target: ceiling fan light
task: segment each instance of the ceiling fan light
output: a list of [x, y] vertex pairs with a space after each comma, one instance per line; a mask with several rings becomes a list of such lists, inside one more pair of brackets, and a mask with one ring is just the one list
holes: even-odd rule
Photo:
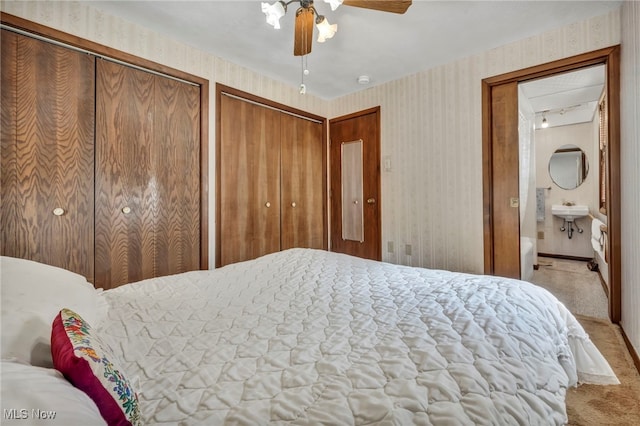
[[330, 4], [331, 10], [334, 11], [343, 3], [343, 0], [324, 0], [325, 2]]
[[286, 11], [284, 3], [277, 1], [271, 5], [265, 2], [262, 2], [262, 11], [266, 16], [266, 22], [272, 26], [276, 29], [280, 29], [279, 19], [284, 16]]
[[337, 30], [337, 24], [329, 24], [328, 20], [323, 16], [318, 16], [318, 18], [316, 21], [316, 26], [319, 33], [318, 37], [317, 42], [322, 43], [334, 36]]

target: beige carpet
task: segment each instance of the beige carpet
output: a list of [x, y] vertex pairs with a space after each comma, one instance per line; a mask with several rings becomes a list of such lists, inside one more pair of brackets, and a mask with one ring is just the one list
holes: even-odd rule
[[608, 318], [607, 298], [597, 273], [588, 270], [585, 262], [553, 258], [539, 257], [539, 269], [534, 272], [531, 282], [545, 288], [555, 295], [579, 320], [594, 343], [606, 358], [620, 381], [620, 385], [601, 386], [593, 385], [583, 385], [568, 390], [566, 402], [569, 424], [582, 426], [619, 425], [640, 426], [640, 376], [626, 347], [619, 327], [612, 324]]
[[620, 385], [599, 386], [595, 385], [582, 385], [575, 388], [569, 389], [566, 401], [569, 420], [569, 425], [623, 425], [636, 426], [640, 425], [640, 375], [635, 367], [624, 342], [619, 327], [612, 324], [607, 320], [603, 320], [581, 316], [576, 316], [585, 329], [594, 343], [607, 359], [621, 383]]

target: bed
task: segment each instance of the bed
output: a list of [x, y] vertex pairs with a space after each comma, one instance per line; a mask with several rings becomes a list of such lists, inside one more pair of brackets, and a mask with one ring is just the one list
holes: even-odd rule
[[[84, 300], [71, 307], [54, 304], [48, 313], [52, 321], [58, 310], [67, 307], [92, 324], [91, 328], [137, 396], [135, 424], [325, 424], [329, 425], [404, 424], [566, 424], [565, 396], [568, 388], [582, 383], [618, 384], [614, 373], [573, 316], [547, 291], [524, 281], [394, 265], [319, 250], [293, 249], [209, 271], [198, 271], [147, 280], [104, 291], [92, 291], [88, 307]], [[3, 281], [3, 372], [7, 363], [55, 372], [50, 365], [33, 366], [33, 360], [20, 359], [19, 353], [5, 353], [5, 285]], [[3, 373], [3, 396], [8, 387]], [[100, 424], [101, 406], [94, 422]]]

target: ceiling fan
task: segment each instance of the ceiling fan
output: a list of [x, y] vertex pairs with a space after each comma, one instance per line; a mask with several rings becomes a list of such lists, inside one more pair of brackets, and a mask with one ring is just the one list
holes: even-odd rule
[[[318, 14], [314, 6], [314, 0], [279, 0], [272, 4], [262, 2], [262, 10], [266, 16], [267, 23], [279, 29], [279, 19], [287, 12], [287, 6], [293, 3], [299, 3], [300, 7], [296, 10], [294, 36], [294, 56], [303, 56], [311, 52], [314, 21], [319, 32], [318, 42], [323, 42], [333, 36], [337, 30], [337, 24], [331, 25], [325, 16]], [[343, 5], [401, 14], [405, 13], [411, 4], [412, 0], [323, 0], [330, 4], [332, 11], [342, 4]]]

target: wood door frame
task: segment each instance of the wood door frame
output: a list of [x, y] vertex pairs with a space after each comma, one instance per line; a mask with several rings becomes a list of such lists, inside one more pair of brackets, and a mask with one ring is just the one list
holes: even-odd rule
[[488, 78], [482, 80], [482, 115], [483, 131], [482, 135], [483, 167], [483, 212], [484, 234], [484, 274], [494, 274], [494, 225], [498, 221], [493, 216], [492, 198], [494, 183], [492, 173], [492, 151], [493, 137], [492, 132], [491, 87], [515, 81], [519, 83], [594, 65], [605, 64], [606, 86], [608, 101], [606, 106], [609, 120], [608, 125], [608, 137], [609, 159], [607, 196], [608, 208], [607, 214], [609, 235], [609, 317], [613, 323], [619, 323], [621, 319], [621, 198], [620, 187], [621, 183], [620, 170], [620, 46], [617, 45]]
[[22, 18], [0, 11], [0, 22], [4, 25], [41, 39], [59, 43], [66, 46], [86, 51], [97, 56], [118, 61], [153, 72], [158, 73], [194, 84], [200, 87], [200, 223], [200, 269], [209, 269], [209, 217], [208, 202], [209, 174], [208, 170], [209, 140], [209, 80], [113, 48]]
[[322, 138], [324, 145], [322, 163], [323, 175], [322, 179], [323, 185], [323, 247], [327, 250], [328, 241], [327, 186], [327, 119], [323, 117], [301, 110], [264, 98], [234, 88], [220, 83], [216, 83], [216, 164], [215, 168], [216, 178], [216, 205], [215, 264], [217, 268], [221, 263], [221, 252], [220, 248], [222, 243], [220, 230], [221, 224], [220, 198], [221, 196], [221, 181], [220, 177], [221, 167], [221, 98], [226, 94], [248, 102], [254, 103], [265, 107], [274, 109], [306, 119], [320, 122], [323, 130]]
[[[376, 236], [378, 243], [379, 251], [375, 260], [381, 260], [383, 248], [382, 245], [382, 220], [381, 222], [382, 209], [381, 172], [380, 174], [381, 152], [381, 125], [381, 110], [380, 106], [370, 108], [345, 115], [333, 118], [329, 122], [329, 128], [333, 122], [334, 123], [372, 114], [376, 114], [377, 120], [377, 156], [376, 160], [378, 173], [377, 186], [377, 200], [376, 204], [377, 214], [377, 221], [376, 225], [378, 232]], [[329, 229], [329, 235], [332, 235], [332, 229]], [[330, 204], [332, 197], [330, 197]], [[331, 227], [335, 225], [330, 224]], [[331, 204], [331, 210], [333, 207]]]

